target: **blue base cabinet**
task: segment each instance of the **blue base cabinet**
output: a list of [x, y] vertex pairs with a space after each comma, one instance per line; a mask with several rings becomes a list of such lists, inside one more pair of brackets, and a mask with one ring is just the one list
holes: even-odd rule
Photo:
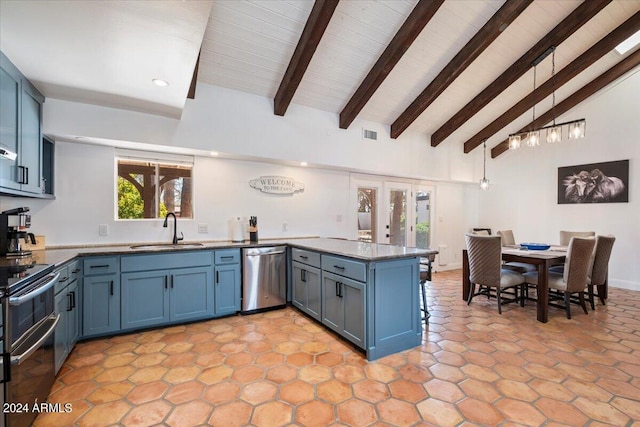
[[128, 329], [146, 327], [168, 322], [170, 318], [169, 305], [168, 270], [159, 270], [150, 272], [142, 272], [122, 273], [121, 280], [122, 299], [121, 304], [121, 323], [122, 329]]
[[221, 316], [235, 313], [240, 310], [241, 292], [241, 281], [240, 264], [215, 265], [215, 283], [214, 287], [215, 301], [215, 314]]
[[322, 323], [359, 347], [365, 348], [365, 328], [366, 310], [365, 301], [366, 291], [365, 284], [348, 278], [325, 272], [323, 275], [323, 285], [322, 289], [324, 297], [322, 301]]
[[207, 317], [211, 317], [214, 313], [214, 294], [212, 280], [212, 267], [199, 267], [197, 268], [184, 268], [176, 270], [172, 270], [169, 277], [170, 281], [170, 321], [185, 321], [198, 318]]
[[83, 265], [84, 274], [82, 287], [83, 295], [82, 301], [83, 337], [88, 337], [112, 333], [120, 330], [120, 306], [121, 296], [120, 292], [119, 257], [92, 257], [84, 260]]
[[322, 282], [321, 259], [320, 253], [298, 248], [291, 248], [291, 301], [293, 305], [318, 321], [322, 322]]

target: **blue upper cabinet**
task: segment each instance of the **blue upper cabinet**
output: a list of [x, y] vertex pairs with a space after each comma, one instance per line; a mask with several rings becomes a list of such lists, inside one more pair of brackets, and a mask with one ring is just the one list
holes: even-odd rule
[[0, 149], [16, 155], [13, 159], [4, 156], [0, 157], [0, 193], [29, 196], [42, 196], [42, 106], [44, 98], [10, 61], [5, 55], [0, 52], [0, 103], [2, 107], [0, 111]]

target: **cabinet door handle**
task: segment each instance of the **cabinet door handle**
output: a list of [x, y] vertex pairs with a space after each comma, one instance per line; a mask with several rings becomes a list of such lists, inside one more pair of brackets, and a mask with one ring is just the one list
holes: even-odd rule
[[76, 295], [75, 291], [71, 291], [70, 293], [72, 298], [71, 297], [71, 302], [72, 306], [71, 307], [72, 309], [76, 308]]
[[25, 167], [23, 166], [18, 166], [18, 175], [17, 180], [19, 184], [26, 184], [25, 179], [25, 172], [24, 174]]
[[59, 283], [65, 282], [70, 278], [66, 277], [62, 277], [64, 278], [59, 279]]
[[29, 185], [29, 168], [27, 167], [23, 168], [25, 169], [25, 182], [26, 180], [25, 184]]
[[167, 289], [168, 289], [168, 279], [166, 275], [164, 277], [164, 288]]
[[216, 278], [215, 280], [217, 285], [219, 282], [219, 271], [216, 271]]
[[345, 270], [345, 267], [343, 266], [334, 265], [333, 267], [336, 269], [341, 270]]
[[339, 282], [339, 295], [338, 295], [341, 299], [343, 296], [343, 283], [341, 282]]
[[97, 268], [107, 268], [110, 266], [108, 265], [93, 265], [89, 267], [92, 269]]
[[335, 284], [335, 295], [339, 297], [339, 282], [336, 281]]
[[112, 279], [110, 282], [110, 295], [113, 296], [114, 294], [114, 282]]
[[302, 259], [306, 259], [304, 260], [308, 259], [308, 256], [303, 255], [299, 255], [299, 257]]
[[71, 272], [75, 274], [76, 273], [80, 272], [82, 270], [79, 268], [75, 269]]
[[306, 270], [301, 269], [301, 280], [302, 282], [306, 282], [307, 281], [306, 278]]
[[71, 293], [68, 293], [67, 295], [68, 305], [66, 311], [68, 312], [72, 311], [73, 307], [72, 297]]
[[234, 258], [233, 256], [221, 256], [220, 258], [223, 260], [230, 260]]
[[171, 275], [170, 280], [170, 286], [172, 290], [174, 287], [174, 275]]

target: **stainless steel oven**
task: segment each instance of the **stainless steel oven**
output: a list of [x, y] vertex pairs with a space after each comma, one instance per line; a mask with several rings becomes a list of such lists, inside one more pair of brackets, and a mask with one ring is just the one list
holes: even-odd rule
[[55, 379], [54, 364], [54, 331], [60, 316], [54, 313], [54, 288], [60, 273], [51, 273], [53, 266], [36, 264], [16, 273], [12, 273], [4, 282], [2, 302], [4, 351], [2, 359], [3, 366], [4, 396], [3, 411], [5, 425], [9, 427], [30, 427], [37, 413], [33, 411], [33, 405], [45, 402]]

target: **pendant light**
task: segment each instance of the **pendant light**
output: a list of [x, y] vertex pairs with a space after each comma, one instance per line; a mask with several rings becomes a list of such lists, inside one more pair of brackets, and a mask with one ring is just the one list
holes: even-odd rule
[[486, 138], [483, 142], [483, 177], [480, 181], [480, 189], [483, 190], [488, 190], [489, 188], [489, 181], [486, 177]]
[[[533, 93], [536, 89], [536, 79], [537, 65], [545, 59], [550, 53], [552, 56], [552, 113], [553, 121], [551, 125], [537, 128], [533, 128], [530, 130], [509, 135], [508, 142], [508, 146], [510, 150], [515, 150], [521, 147], [523, 143], [530, 147], [540, 146], [541, 132], [546, 132], [546, 139], [547, 143], [553, 143], [562, 141], [562, 130], [563, 126], [567, 126], [567, 134], [569, 139], [575, 139], [584, 138], [586, 129], [586, 119], [581, 119], [557, 124], [555, 110], [556, 101], [555, 90], [555, 47], [551, 47], [532, 62], [533, 70]], [[535, 109], [535, 103], [532, 108], [533, 119], [531, 124], [535, 123], [536, 118]]]

